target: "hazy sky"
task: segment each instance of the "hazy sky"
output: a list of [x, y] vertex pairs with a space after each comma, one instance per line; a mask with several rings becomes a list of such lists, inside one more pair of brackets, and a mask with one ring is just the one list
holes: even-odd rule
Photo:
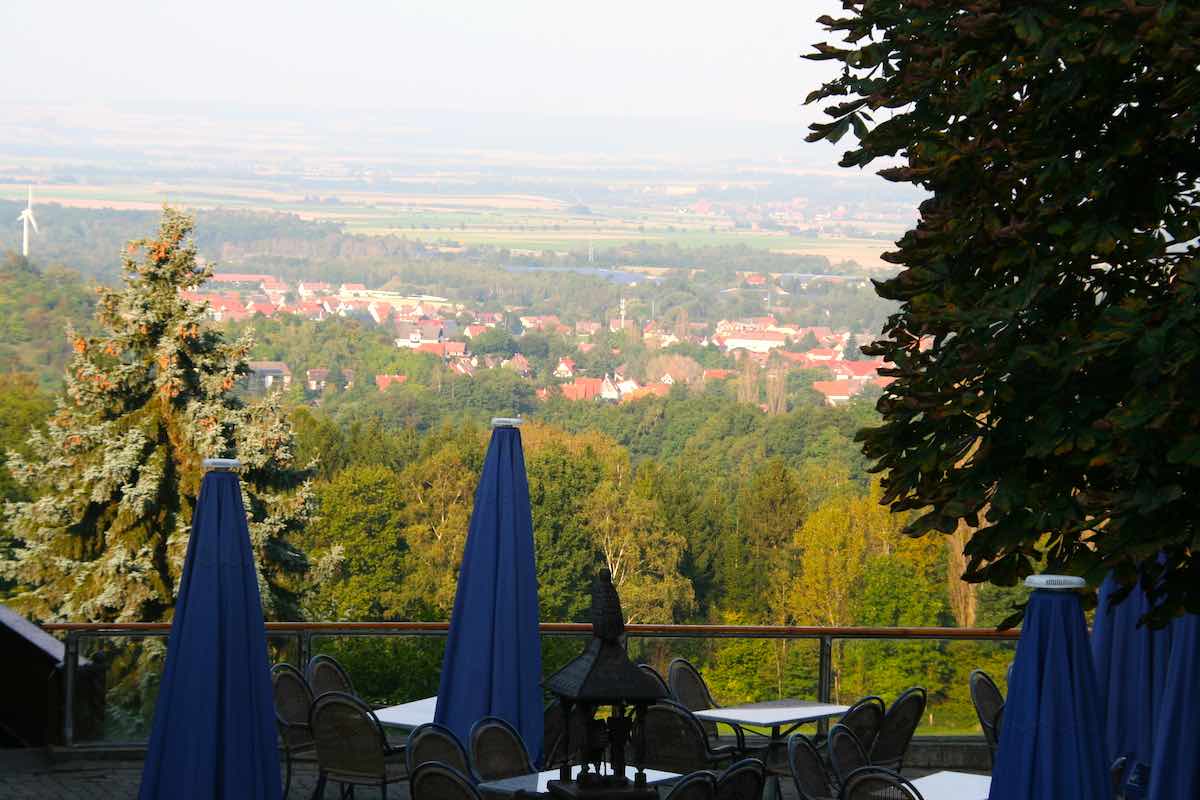
[[268, 106], [389, 110], [420, 109], [721, 118], [728, 120], [794, 122], [813, 118], [814, 110], [801, 110], [802, 99], [830, 70], [829, 65], [798, 58], [813, 42], [826, 39], [814, 18], [840, 7], [834, 0], [744, 0], [718, 3], [707, 0], [603, 0], [584, 4], [575, 0], [340, 0], [272, 2], [257, 0], [0, 0], [0, 97], [20, 102], [131, 104], [170, 100], [205, 106]]

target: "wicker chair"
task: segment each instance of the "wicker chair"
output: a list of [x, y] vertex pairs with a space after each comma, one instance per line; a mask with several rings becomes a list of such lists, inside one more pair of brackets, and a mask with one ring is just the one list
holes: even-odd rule
[[343, 788], [364, 785], [380, 787], [382, 797], [387, 798], [387, 785], [405, 780], [408, 775], [405, 758], [405, 749], [389, 745], [382, 726], [372, 710], [354, 695], [338, 692], [327, 692], [314, 701], [310, 715], [310, 724], [315, 741], [319, 772], [318, 784], [314, 796], [321, 797], [328, 779], [342, 784]]
[[839, 723], [844, 725], [853, 731], [866, 752], [870, 752], [879, 733], [886, 713], [886, 707], [882, 698], [872, 695], [863, 698], [854, 703], [846, 713], [840, 718]]
[[319, 697], [328, 692], [338, 692], [358, 696], [348, 675], [339, 663], [329, 655], [318, 655], [310, 660], [306, 668], [307, 681], [315, 697]]
[[716, 778], [711, 772], [699, 771], [687, 775], [676, 782], [664, 800], [716, 800]]
[[739, 754], [733, 746], [714, 746], [698, 720], [685, 706], [665, 699], [646, 709], [644, 720], [645, 752], [642, 765], [650, 768], [680, 773], [724, 767]]
[[852, 730], [846, 726], [838, 723], [830, 731], [828, 742], [829, 759], [833, 775], [837, 786], [843, 787], [848, 776], [857, 769], [870, 765], [867, 755]]
[[717, 777], [716, 794], [717, 800], [761, 800], [766, 779], [765, 765], [758, 758], [747, 758], [733, 764]]
[[969, 679], [970, 693], [993, 763], [999, 741], [999, 721], [1005, 701], [1003, 696], [996, 684], [984, 671], [978, 669], [971, 672]]
[[475, 787], [465, 775], [452, 767], [436, 762], [428, 762], [418, 767], [412, 774], [410, 786], [412, 800], [481, 800], [481, 796]]
[[896, 772], [883, 768], [869, 766], [855, 771], [848, 776], [840, 800], [925, 800], [913, 784]]
[[671, 689], [667, 682], [657, 670], [652, 665], [645, 663], [638, 663], [638, 668], [642, 670], [652, 677], [660, 687], [662, 691], [666, 693], [670, 699], [675, 699]]
[[[668, 687], [672, 698], [691, 712], [700, 711], [719, 707], [697, 669], [684, 658], [676, 658], [670, 662], [668, 672]], [[698, 720], [714, 746], [728, 744], [721, 741], [716, 723], [705, 720]], [[736, 746], [739, 752], [747, 752], [745, 732], [741, 726], [729, 723], [729, 727], [733, 730], [736, 738]]]
[[417, 727], [409, 735], [406, 748], [406, 764], [410, 775], [415, 774], [417, 768], [426, 763], [435, 762], [452, 768], [467, 777], [472, 777], [467, 753], [453, 732], [444, 726], [436, 723], [427, 723]]
[[271, 673], [276, 722], [285, 756], [285, 773], [283, 798], [288, 798], [293, 772], [293, 761], [295, 756], [311, 752], [315, 749], [315, 743], [309, 721], [309, 714], [312, 705], [313, 695], [301, 672], [289, 664], [284, 663], [273, 666]]
[[900, 771], [909, 745], [926, 707], [926, 691], [920, 687], [914, 687], [904, 692], [892, 705], [886, 713], [878, 734], [869, 753], [872, 765]]
[[470, 732], [470, 756], [473, 772], [480, 782], [498, 780], [538, 772], [531, 760], [526, 747], [519, 733], [505, 720], [495, 717], [484, 717], [473, 725]]
[[838, 794], [831, 782], [820, 753], [811, 740], [803, 734], [797, 732], [788, 738], [788, 762], [795, 787], [800, 800], [832, 800]]

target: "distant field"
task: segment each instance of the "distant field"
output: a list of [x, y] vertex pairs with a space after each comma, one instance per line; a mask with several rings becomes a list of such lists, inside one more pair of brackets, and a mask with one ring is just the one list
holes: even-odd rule
[[[884, 267], [879, 255], [892, 247], [890, 240], [869, 238], [805, 237], [733, 227], [728, 218], [699, 216], [664, 204], [642, 207], [621, 206], [593, 208], [589, 214], [574, 213], [561, 199], [525, 194], [397, 194], [365, 191], [358, 187], [336, 191], [337, 203], [314, 202], [302, 192], [271, 187], [268, 182], [215, 181], [189, 184], [137, 183], [107, 185], [51, 184], [35, 186], [35, 203], [57, 203], [70, 207], [156, 210], [165, 202], [186, 208], [230, 208], [293, 213], [305, 219], [339, 222], [351, 232], [372, 235], [398, 235], [433, 243], [486, 244], [504, 248], [561, 251], [608, 247], [644, 241], [690, 247], [740, 244], [782, 253], [823, 255], [835, 263], [852, 260], [867, 268]], [[0, 182], [0, 198], [21, 201], [25, 198], [26, 185]], [[873, 222], [869, 227], [899, 237], [900, 226]]]
[[373, 235], [399, 235], [428, 242], [456, 242], [464, 244], [486, 244], [505, 248], [550, 250], [557, 251], [586, 250], [590, 244], [600, 248], [645, 241], [676, 244], [682, 247], [714, 246], [743, 244], [751, 247], [798, 255], [824, 255], [834, 263], [851, 260], [870, 268], [886, 266], [879, 256], [894, 247], [890, 241], [876, 239], [834, 238], [817, 239], [746, 231], [668, 230], [647, 227], [645, 231], [602, 229], [591, 231], [575, 229], [551, 230], [516, 230], [467, 227], [403, 227], [376, 225], [361, 225], [347, 221], [348, 230]]

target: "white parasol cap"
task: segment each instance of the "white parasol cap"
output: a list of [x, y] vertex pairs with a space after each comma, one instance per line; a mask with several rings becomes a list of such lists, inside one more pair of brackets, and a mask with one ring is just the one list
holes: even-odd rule
[[1083, 578], [1076, 576], [1045, 574], [1040, 574], [1027, 577], [1024, 584], [1030, 588], [1066, 591], [1086, 588], [1086, 582]]
[[512, 418], [496, 417], [491, 420], [491, 424], [493, 428], [510, 427], [519, 427], [524, 421], [520, 418]]
[[242, 465], [239, 459], [217, 458], [207, 458], [203, 460], [203, 467], [205, 471], [233, 472], [241, 468]]

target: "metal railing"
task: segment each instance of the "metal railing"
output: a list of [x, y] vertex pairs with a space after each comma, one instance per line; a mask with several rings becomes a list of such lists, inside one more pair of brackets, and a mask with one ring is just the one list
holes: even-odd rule
[[[828, 703], [833, 701], [833, 645], [839, 640], [874, 640], [897, 641], [926, 640], [959, 640], [1001, 642], [1015, 641], [1021, 635], [1019, 630], [1000, 631], [988, 628], [919, 627], [913, 628], [885, 627], [832, 627], [745, 625], [682, 625], [628, 624], [625, 629], [630, 639], [680, 638], [685, 639], [746, 639], [813, 640], [819, 642], [817, 690], [818, 701]], [[63, 744], [75, 748], [75, 706], [81, 642], [88, 638], [126, 637], [131, 638], [166, 637], [170, 630], [170, 623], [49, 623], [42, 626], [45, 631], [63, 636], [65, 643], [63, 687]], [[267, 622], [266, 627], [269, 639], [294, 638], [301, 669], [312, 656], [312, 640], [317, 637], [353, 637], [392, 636], [443, 637], [449, 632], [449, 622]], [[540, 623], [541, 636], [591, 636], [591, 625], [582, 623]]]

